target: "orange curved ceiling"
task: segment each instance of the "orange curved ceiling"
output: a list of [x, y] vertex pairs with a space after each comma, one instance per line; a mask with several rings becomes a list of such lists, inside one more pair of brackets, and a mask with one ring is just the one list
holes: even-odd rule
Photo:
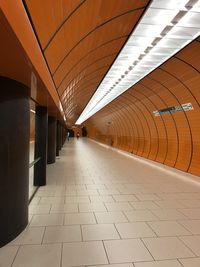
[[111, 0], [107, 1], [103, 0], [56, 0], [48, 0], [43, 1], [37, 0], [23, 0], [40, 44], [40, 46], [47, 63], [64, 109], [68, 124], [72, 125], [76, 121], [112, 64], [145, 10], [149, 2], [148, 0]]

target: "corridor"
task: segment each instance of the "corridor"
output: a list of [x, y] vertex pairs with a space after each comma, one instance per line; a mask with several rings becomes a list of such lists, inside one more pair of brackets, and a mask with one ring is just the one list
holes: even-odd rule
[[200, 267], [200, 189], [197, 185], [174, 177], [165, 172], [142, 163], [108, 148], [102, 146], [88, 139], [66, 141], [56, 163], [47, 166], [47, 186], [40, 187], [30, 205], [30, 222], [26, 230], [12, 242], [0, 249], [0, 267], [48, 267], [87, 266], [136, 267]]

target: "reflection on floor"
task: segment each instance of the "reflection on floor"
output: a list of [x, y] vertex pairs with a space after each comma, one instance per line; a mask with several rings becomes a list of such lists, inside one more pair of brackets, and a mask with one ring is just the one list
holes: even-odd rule
[[91, 141], [80, 139], [66, 143], [56, 164], [48, 165], [48, 185], [39, 189], [30, 206], [30, 223], [26, 230], [15, 240], [0, 250], [0, 267], [43, 267], [88, 266], [108, 265], [112, 267], [200, 267], [200, 187], [177, 179], [164, 173], [137, 162], [111, 150], [103, 147]]

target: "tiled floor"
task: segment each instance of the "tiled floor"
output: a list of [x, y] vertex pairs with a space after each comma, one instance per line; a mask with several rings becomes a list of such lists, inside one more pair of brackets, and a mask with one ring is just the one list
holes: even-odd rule
[[12, 242], [0, 249], [0, 267], [76, 267], [80, 266], [109, 267], [200, 267], [200, 187], [191, 183], [187, 183], [167, 174], [116, 152], [101, 146], [91, 141], [80, 139], [65, 144], [56, 163], [48, 166], [47, 186], [40, 188], [30, 205], [30, 223], [26, 230]]

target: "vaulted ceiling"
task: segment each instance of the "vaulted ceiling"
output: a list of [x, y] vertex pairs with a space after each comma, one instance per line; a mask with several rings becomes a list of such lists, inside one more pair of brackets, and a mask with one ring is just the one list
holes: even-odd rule
[[149, 2], [148, 0], [66, 0], [24, 0], [25, 5], [42, 50], [57, 90], [69, 125], [74, 124], [112, 64], [134, 28], [144, 12]]

